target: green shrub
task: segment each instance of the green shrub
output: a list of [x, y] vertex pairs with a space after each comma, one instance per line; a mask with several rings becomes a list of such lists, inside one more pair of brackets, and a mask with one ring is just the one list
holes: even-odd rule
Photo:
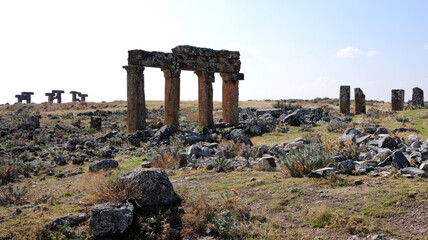
[[16, 203], [18, 202], [27, 195], [28, 191], [28, 190], [25, 186], [21, 188], [19, 186], [13, 187], [12, 184], [8, 184], [7, 186], [4, 186], [0, 188], [0, 206], [12, 203]]
[[325, 167], [334, 160], [330, 152], [322, 146], [313, 144], [310, 144], [298, 149], [293, 150], [279, 157], [282, 164], [292, 177], [302, 177], [314, 170]]
[[301, 106], [299, 105], [294, 105], [290, 103], [288, 103], [284, 100], [279, 100], [275, 102], [272, 106], [274, 108], [279, 108], [287, 110], [295, 110], [293, 109], [301, 108]]

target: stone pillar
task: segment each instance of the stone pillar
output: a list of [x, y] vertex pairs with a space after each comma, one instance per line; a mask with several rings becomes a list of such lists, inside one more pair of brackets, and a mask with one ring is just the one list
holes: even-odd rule
[[34, 92], [21, 92], [21, 95], [24, 101], [25, 99], [26, 103], [31, 103], [31, 95], [34, 95]]
[[165, 79], [165, 108], [164, 125], [171, 125], [176, 132], [179, 128], [179, 118], [180, 96], [180, 79], [181, 69], [162, 69]]
[[136, 131], [145, 129], [146, 125], [145, 118], [145, 104], [144, 81], [144, 67], [142, 66], [131, 65], [122, 67], [127, 71], [127, 118], [128, 132], [131, 133]]
[[198, 97], [199, 119], [199, 125], [205, 127], [209, 129], [213, 128], [214, 124], [213, 117], [213, 91], [212, 84], [214, 81], [214, 72], [204, 71], [195, 71], [198, 77]]
[[339, 99], [340, 113], [345, 114], [349, 114], [350, 112], [350, 86], [340, 86], [340, 95]]
[[424, 94], [423, 90], [417, 87], [415, 87], [414, 89], [413, 87], [412, 102], [412, 106], [415, 108], [420, 108], [424, 107]]
[[72, 94], [72, 102], [78, 102], [79, 100], [77, 97], [77, 95], [80, 95], [80, 92], [74, 91], [69, 92]]
[[223, 122], [227, 123], [238, 124], [239, 122], [239, 111], [238, 107], [239, 101], [239, 81], [232, 78], [230, 73], [219, 73], [223, 80], [222, 93], [222, 100], [223, 118]]
[[54, 98], [53, 100], [54, 94], [55, 93], [45, 93], [45, 96], [48, 96], [48, 101], [49, 103], [53, 103]]
[[392, 111], [402, 111], [404, 106], [404, 94], [405, 94], [404, 90], [400, 89], [393, 89], [391, 95], [391, 103]]
[[88, 94], [79, 94], [80, 98], [80, 102], [85, 103], [86, 101], [86, 97], [88, 97]]
[[355, 108], [355, 114], [365, 114], [366, 112], [366, 105], [365, 96], [363, 92], [360, 88], [355, 88], [354, 90]]
[[15, 98], [17, 98], [17, 103], [22, 103], [22, 99], [23, 101], [22, 96], [23, 95], [15, 95]]

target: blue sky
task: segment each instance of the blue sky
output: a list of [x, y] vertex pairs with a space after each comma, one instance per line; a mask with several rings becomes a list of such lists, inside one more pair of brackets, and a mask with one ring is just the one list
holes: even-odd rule
[[[182, 44], [219, 49], [237, 50], [241, 52], [242, 70], [246, 79], [240, 83], [240, 100], [294, 98], [311, 99], [317, 97], [338, 97], [339, 85], [363, 88], [367, 99], [385, 100], [389, 102], [391, 89], [401, 88], [406, 90], [406, 99], [411, 99], [411, 89], [417, 86], [428, 92], [428, 1], [231, 1], [43, 1], [16, 1], [0, 2], [0, 80], [4, 84], [0, 89], [0, 103], [15, 102], [14, 95], [22, 91], [35, 91], [35, 102], [43, 102], [48, 99], [43, 94], [53, 89], [66, 90], [65, 101], [71, 101], [70, 90], [82, 91], [89, 94], [89, 101], [126, 100], [126, 71], [121, 67], [126, 64], [127, 50], [138, 49], [169, 52], [171, 48]], [[146, 99], [163, 99], [164, 86], [163, 73], [158, 69], [145, 68]], [[193, 72], [182, 71], [181, 100], [197, 100], [197, 77]], [[221, 79], [217, 74], [214, 86], [214, 99], [221, 100]]]

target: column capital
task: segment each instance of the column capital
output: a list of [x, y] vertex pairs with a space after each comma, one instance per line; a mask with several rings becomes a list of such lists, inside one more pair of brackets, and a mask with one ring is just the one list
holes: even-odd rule
[[199, 71], [194, 71], [194, 73], [199, 77], [197, 78], [202, 78], [206, 80], [207, 81], [211, 82], [215, 82], [215, 80], [214, 73], [216, 72], [205, 70], [197, 70]]
[[179, 68], [163, 68], [160, 70], [164, 72], [164, 77], [167, 78], [179, 78], [181, 73], [181, 69]]
[[244, 75], [243, 73], [229, 72], [222, 72], [224, 73], [220, 73], [220, 75], [224, 81], [229, 81], [244, 80]]

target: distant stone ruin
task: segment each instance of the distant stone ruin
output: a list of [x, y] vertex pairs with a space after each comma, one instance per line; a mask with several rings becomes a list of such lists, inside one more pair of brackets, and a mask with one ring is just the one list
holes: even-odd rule
[[31, 103], [31, 95], [34, 95], [34, 92], [21, 92], [21, 94], [19, 95], [15, 95], [15, 98], [17, 98], [17, 102], [20, 103], [22, 103], [22, 101], [26, 101], [26, 103]]
[[403, 89], [393, 89], [391, 93], [391, 105], [392, 111], [402, 111], [404, 106], [404, 99], [405, 93]]
[[72, 94], [72, 102], [79, 102], [79, 98], [78, 100], [77, 96], [82, 93], [75, 91], [70, 91], [70, 94]]
[[354, 91], [355, 110], [355, 114], [365, 114], [366, 112], [366, 102], [365, 95], [362, 90], [363, 89], [357, 88], [355, 88]]
[[415, 108], [423, 108], [424, 106], [424, 94], [423, 90], [417, 87], [415, 87], [414, 89], [413, 87], [412, 102], [412, 107]]
[[340, 86], [340, 92], [339, 103], [340, 113], [345, 114], [349, 114], [350, 112], [350, 86]]
[[80, 92], [74, 91], [70, 91], [70, 94], [72, 94], [72, 102], [86, 102], [86, 97], [88, 97], [88, 94], [83, 94]]
[[223, 81], [222, 94], [223, 122], [228, 123], [237, 124], [239, 121], [238, 101], [239, 97], [239, 80], [244, 80], [244, 74], [240, 72], [240, 54], [238, 51], [216, 50], [191, 46], [181, 45], [172, 49], [172, 53], [156, 52], [152, 52], [141, 50], [134, 50], [128, 51], [128, 65], [123, 67], [127, 70], [127, 116], [128, 132], [134, 132], [145, 128], [145, 105], [144, 82], [144, 71], [145, 67], [152, 67], [159, 68], [163, 71], [165, 80], [165, 114], [164, 125], [172, 125], [174, 130], [178, 130], [179, 126], [180, 80], [181, 70], [185, 70], [194, 71], [198, 78], [199, 125], [209, 128], [213, 128], [213, 91], [212, 84], [214, 81], [214, 73], [219, 73]]
[[56, 98], [57, 102], [58, 103], [62, 103], [62, 99], [61, 94], [65, 92], [62, 90], [52, 90], [52, 92], [50, 93], [45, 93], [45, 96], [48, 96], [48, 101], [49, 103], [53, 103]]

